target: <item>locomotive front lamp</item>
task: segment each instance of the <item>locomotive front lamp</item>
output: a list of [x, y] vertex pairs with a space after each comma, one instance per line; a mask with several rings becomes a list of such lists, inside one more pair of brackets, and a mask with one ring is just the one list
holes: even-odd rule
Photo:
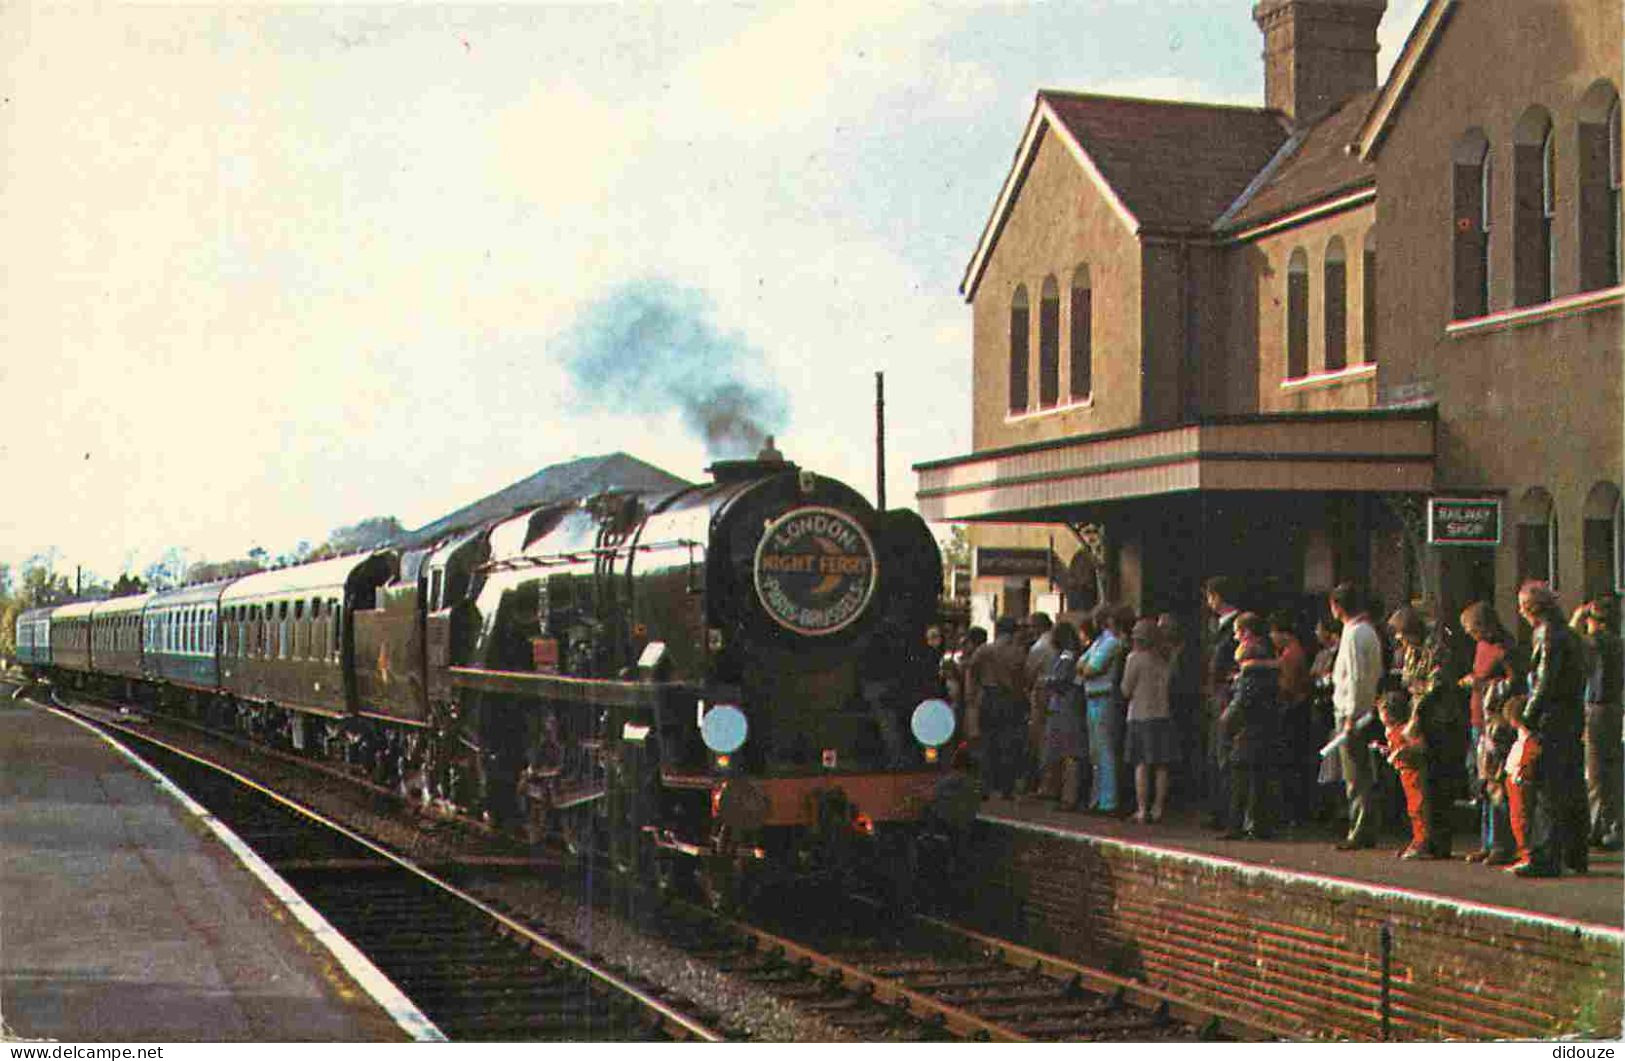
[[700, 725], [702, 738], [708, 749], [719, 755], [730, 755], [745, 743], [749, 731], [748, 721], [744, 713], [739, 707], [729, 704], [717, 704], [705, 713]]
[[934, 698], [925, 700], [918, 704], [911, 717], [911, 731], [921, 745], [933, 749], [945, 744], [953, 735], [956, 724], [952, 708], [946, 701]]

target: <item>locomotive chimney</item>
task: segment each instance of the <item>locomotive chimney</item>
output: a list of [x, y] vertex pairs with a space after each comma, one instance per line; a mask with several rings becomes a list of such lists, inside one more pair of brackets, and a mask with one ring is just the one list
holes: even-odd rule
[[763, 446], [753, 459], [716, 460], [706, 469], [717, 482], [736, 481], [798, 470], [797, 466], [786, 460], [782, 452], [776, 448], [774, 436], [768, 435]]

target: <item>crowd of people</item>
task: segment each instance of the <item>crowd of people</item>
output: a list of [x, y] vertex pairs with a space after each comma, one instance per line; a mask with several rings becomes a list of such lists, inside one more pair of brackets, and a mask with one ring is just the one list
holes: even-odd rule
[[1397, 852], [1404, 859], [1442, 859], [1460, 856], [1453, 833], [1459, 810], [1476, 805], [1479, 827], [1465, 859], [1534, 878], [1587, 870], [1590, 849], [1621, 847], [1621, 645], [1617, 597], [1593, 597], [1565, 618], [1556, 594], [1543, 583], [1527, 583], [1517, 595], [1525, 638], [1514, 638], [1487, 602], [1472, 603], [1454, 624], [1407, 605], [1387, 614], [1352, 583], [1334, 588], [1314, 629], [1313, 655], [1299, 635], [1300, 616], [1289, 610], [1262, 615], [1241, 607], [1239, 584], [1223, 576], [1207, 580], [1202, 592], [1209, 622], [1193, 647], [1172, 615], [1138, 616], [1128, 607], [1105, 605], [1086, 615], [999, 617], [991, 641], [981, 627], [958, 634], [933, 627], [927, 639], [941, 654], [940, 689], [959, 714], [964, 752], [981, 776], [984, 794], [1052, 801], [1061, 808], [1160, 822], [1174, 799], [1203, 811], [1223, 839], [1264, 839], [1320, 821], [1336, 824], [1342, 851], [1374, 847], [1385, 818], [1398, 819], [1408, 837]]

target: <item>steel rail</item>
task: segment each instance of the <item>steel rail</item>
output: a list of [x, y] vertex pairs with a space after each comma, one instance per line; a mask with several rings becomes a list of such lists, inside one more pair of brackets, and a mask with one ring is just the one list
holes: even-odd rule
[[810, 971], [818, 971], [831, 978], [838, 975], [843, 986], [855, 985], [873, 999], [905, 1010], [917, 1018], [938, 1020], [943, 1028], [961, 1037], [994, 1042], [1030, 1042], [1029, 1038], [1014, 1030], [918, 991], [903, 986], [888, 977], [868, 971], [825, 954], [809, 946], [733, 919], [718, 917], [718, 923], [734, 932], [806, 965]]
[[934, 917], [917, 915], [918, 922], [944, 934], [994, 950], [1006, 964], [1034, 969], [1061, 980], [1077, 980], [1081, 985], [1103, 993], [1120, 995], [1124, 1001], [1145, 1009], [1164, 1009], [1169, 1016], [1199, 1028], [1213, 1028], [1232, 1038], [1244, 1041], [1292, 1040], [1299, 1037], [1294, 1033], [1256, 1022], [1238, 1020], [1234, 1015], [1195, 1003], [1149, 985], [1077, 963]]
[[725, 1042], [723, 1034], [682, 1013], [592, 961], [573, 952], [502, 912], [475, 896], [318, 812], [284, 796], [231, 769], [132, 728], [74, 711], [73, 713], [104, 726], [154, 744], [173, 754], [215, 770], [267, 798], [310, 820], [330, 829], [482, 913], [509, 933], [552, 958], [572, 967], [629, 998], [660, 1019], [662, 1026], [681, 1033], [681, 1037], [704, 1042]]

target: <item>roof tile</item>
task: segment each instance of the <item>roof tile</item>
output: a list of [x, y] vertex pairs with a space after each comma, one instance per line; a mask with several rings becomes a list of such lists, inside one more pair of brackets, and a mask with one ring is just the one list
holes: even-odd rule
[[1264, 109], [1135, 99], [1043, 90], [1040, 94], [1143, 227], [1153, 229], [1207, 229], [1230, 207], [1289, 138], [1289, 125], [1279, 113]]

